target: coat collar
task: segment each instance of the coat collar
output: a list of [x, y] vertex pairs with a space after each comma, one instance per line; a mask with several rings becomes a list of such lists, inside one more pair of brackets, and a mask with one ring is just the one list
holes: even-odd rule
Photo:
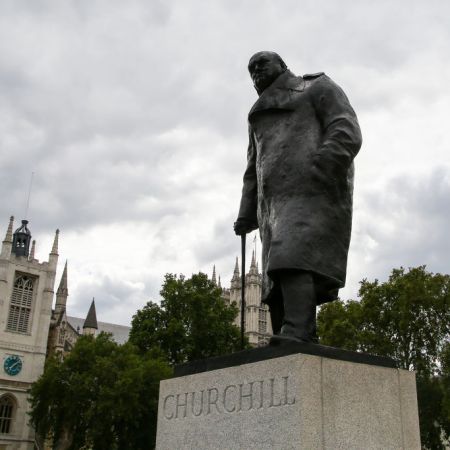
[[249, 117], [254, 113], [262, 110], [275, 108], [276, 109], [291, 109], [285, 106], [290, 99], [289, 91], [303, 92], [305, 84], [303, 78], [299, 76], [298, 77], [288, 70], [287, 70], [282, 74], [267, 88], [262, 93], [249, 112]]

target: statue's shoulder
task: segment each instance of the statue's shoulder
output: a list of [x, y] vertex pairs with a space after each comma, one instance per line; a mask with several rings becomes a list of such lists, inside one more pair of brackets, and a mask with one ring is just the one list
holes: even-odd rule
[[325, 73], [323, 72], [318, 72], [316, 73], [308, 74], [304, 74], [303, 77], [303, 79], [308, 80], [314, 80], [320, 77], [325, 76]]
[[310, 92], [315, 93], [325, 90], [340, 90], [340, 87], [328, 76], [323, 72], [319, 72], [317, 73], [304, 75], [303, 78], [305, 82], [305, 88], [312, 88]]
[[303, 75], [303, 79], [305, 84], [305, 88], [307, 89], [312, 86], [316, 84], [316, 82], [328, 79], [324, 72], [319, 72], [315, 73], [307, 74]]

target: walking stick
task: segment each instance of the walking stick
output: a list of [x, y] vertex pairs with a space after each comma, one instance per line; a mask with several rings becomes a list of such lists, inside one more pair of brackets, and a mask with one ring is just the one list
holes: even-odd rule
[[246, 235], [244, 232], [241, 236], [241, 266], [242, 264], [241, 277], [241, 349], [244, 349], [244, 344], [245, 322], [245, 263], [246, 241]]

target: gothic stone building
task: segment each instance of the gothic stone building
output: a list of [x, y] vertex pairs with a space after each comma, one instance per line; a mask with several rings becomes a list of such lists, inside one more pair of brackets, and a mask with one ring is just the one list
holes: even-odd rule
[[27, 400], [27, 392], [31, 385], [43, 372], [47, 349], [48, 332], [50, 325], [55, 277], [58, 258], [58, 230], [55, 236], [54, 242], [47, 261], [40, 262], [34, 258], [34, 245], [30, 248], [31, 235], [27, 227], [28, 223], [25, 219], [13, 235], [13, 218], [11, 217], [0, 255], [0, 354], [2, 365], [0, 375], [0, 449], [32, 449], [34, 444], [34, 432], [28, 425], [27, 413], [29, 406]]
[[[248, 338], [250, 344], [255, 347], [267, 345], [272, 333], [272, 329], [268, 307], [261, 302], [262, 276], [258, 269], [258, 264], [256, 263], [255, 252], [253, 251], [251, 263], [249, 271], [245, 276], [245, 311], [244, 315], [245, 323], [245, 334]], [[239, 310], [239, 314], [235, 320], [235, 323], [239, 328], [241, 324], [241, 279], [237, 257], [233, 275], [229, 289], [222, 289], [222, 294], [224, 301], [228, 304], [235, 303]], [[214, 267], [212, 281], [216, 282], [215, 268]]]
[[94, 300], [85, 320], [66, 315], [66, 304], [68, 295], [66, 263], [56, 295], [55, 309], [52, 310], [55, 280], [58, 258], [58, 244], [59, 230], [56, 231], [52, 248], [47, 261], [40, 262], [35, 257], [35, 241], [31, 242], [31, 234], [28, 228], [28, 222], [24, 219], [21, 225], [13, 234], [13, 217], [11, 217], [0, 255], [0, 443], [0, 450], [29, 450], [37, 448], [34, 430], [28, 424], [28, 390], [43, 372], [46, 355], [57, 353], [62, 357], [69, 352], [81, 334], [95, 334], [97, 330], [111, 332], [116, 341], [122, 343], [127, 340], [129, 328], [118, 325], [97, 322]]

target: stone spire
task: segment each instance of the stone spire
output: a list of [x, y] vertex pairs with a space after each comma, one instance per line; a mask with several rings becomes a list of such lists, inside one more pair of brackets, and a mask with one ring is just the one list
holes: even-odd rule
[[13, 230], [14, 216], [11, 216], [9, 222], [9, 223], [3, 244], [7, 242], [12, 244], [13, 238]]
[[254, 274], [258, 274], [258, 271], [256, 262], [256, 258], [255, 251], [253, 251], [252, 254], [252, 259], [249, 271], [249, 274], [254, 275]]
[[216, 271], [215, 266], [214, 264], [213, 269], [212, 277], [211, 281], [216, 285], [217, 285], [216, 275]]
[[236, 276], [237, 277], [241, 276], [240, 275], [238, 259], [238, 257], [236, 257], [236, 259], [234, 271], [233, 278]]
[[66, 261], [63, 272], [58, 289], [56, 294], [55, 313], [58, 314], [62, 311], [66, 309], [66, 305], [68, 296], [68, 292], [67, 269], [67, 259]]
[[59, 234], [59, 229], [57, 229], [55, 233], [54, 241], [53, 244], [52, 249], [50, 254], [57, 255], [58, 255]]
[[221, 282], [221, 278], [219, 274], [218, 281], [218, 287], [221, 288], [222, 288]]
[[88, 335], [94, 335], [95, 333], [98, 328], [96, 314], [95, 301], [94, 297], [85, 320], [83, 327], [83, 334]]
[[[248, 285], [256, 285], [260, 284], [261, 280], [261, 276], [258, 272], [258, 267], [256, 261], [256, 254], [255, 249], [252, 253], [252, 258], [250, 268], [248, 273], [246, 276], [246, 281]], [[256, 299], [253, 300], [256, 301]]]
[[2, 249], [1, 253], [1, 257], [5, 258], [9, 258], [11, 252], [13, 240], [13, 228], [14, 218], [15, 217], [11, 216], [9, 222], [9, 223], [5, 237], [3, 241]]
[[236, 261], [233, 275], [231, 281], [231, 288], [234, 289], [240, 288], [240, 275], [239, 268], [238, 257], [236, 257]]
[[32, 242], [29, 258], [30, 262], [31, 261], [35, 259], [35, 254], [36, 240], [33, 240]]
[[56, 229], [54, 240], [51, 251], [49, 255], [49, 264], [53, 272], [56, 273], [57, 264], [58, 260], [58, 253], [59, 233], [59, 229]]
[[13, 233], [12, 252], [17, 256], [23, 256], [28, 258], [31, 239], [31, 234], [27, 226], [29, 221], [24, 219], [20, 227]]

